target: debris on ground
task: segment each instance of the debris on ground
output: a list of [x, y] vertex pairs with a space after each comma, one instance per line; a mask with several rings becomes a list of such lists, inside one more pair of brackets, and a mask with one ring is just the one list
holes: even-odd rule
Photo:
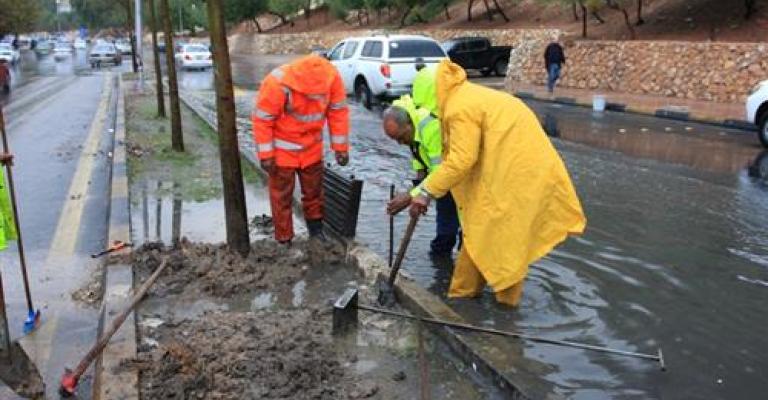
[[247, 258], [243, 258], [224, 244], [193, 244], [182, 238], [177, 249], [165, 250], [161, 243], [146, 243], [133, 254], [134, 264], [140, 276], [147, 276], [159, 265], [164, 254], [169, 256], [169, 271], [161, 276], [150, 291], [152, 295], [162, 297], [173, 294], [200, 292], [212, 296], [228, 298], [238, 294], [295, 284], [311, 265], [342, 263], [344, 255], [343, 249], [339, 244], [330, 242], [302, 241], [295, 242], [292, 246], [278, 246], [274, 241], [266, 239], [252, 243], [252, 250]]
[[103, 276], [100, 270], [92, 274], [90, 280], [83, 286], [71, 293], [71, 298], [75, 301], [91, 307], [95, 307], [100, 304], [103, 298]]

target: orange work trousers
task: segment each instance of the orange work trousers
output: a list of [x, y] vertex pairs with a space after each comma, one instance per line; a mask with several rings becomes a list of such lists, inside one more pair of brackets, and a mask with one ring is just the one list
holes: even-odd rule
[[269, 177], [268, 182], [271, 209], [275, 231], [275, 239], [280, 242], [290, 241], [294, 236], [292, 217], [293, 194], [295, 186], [295, 176], [298, 175], [301, 189], [303, 213], [306, 220], [323, 220], [323, 166], [321, 161], [303, 168], [295, 167], [284, 167], [276, 166], [273, 172]]

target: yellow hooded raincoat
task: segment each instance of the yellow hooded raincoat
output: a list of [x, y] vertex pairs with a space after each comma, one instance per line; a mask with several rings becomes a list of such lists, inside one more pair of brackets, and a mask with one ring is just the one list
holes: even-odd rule
[[536, 116], [523, 102], [513, 96], [468, 82], [465, 70], [446, 59], [435, 68], [422, 70], [414, 82], [414, 100], [417, 105], [428, 108], [441, 119], [444, 154], [442, 166], [422, 183], [424, 189], [434, 197], [441, 197], [451, 190], [457, 204], [463, 231], [463, 248], [483, 277], [497, 294], [523, 281], [531, 263], [544, 256], [569, 235], [582, 233], [586, 225], [586, 219], [564, 163], [542, 129]]

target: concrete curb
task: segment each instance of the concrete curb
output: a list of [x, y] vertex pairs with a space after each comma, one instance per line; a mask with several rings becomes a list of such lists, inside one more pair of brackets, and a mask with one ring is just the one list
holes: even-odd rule
[[[524, 377], [509, 372], [515, 370], [514, 365], [516, 353], [506, 353], [494, 357], [490, 355], [500, 349], [509, 349], [509, 343], [503, 343], [453, 329], [434, 325], [428, 325], [431, 330], [445, 341], [458, 358], [464, 362], [468, 368], [488, 377], [511, 399], [561, 399], [562, 397], [545, 391], [526, 382]], [[420, 286], [406, 274], [401, 271], [395, 284], [395, 289], [400, 303], [414, 314], [453, 322], [466, 323], [463, 318], [437, 296]], [[350, 243], [347, 252], [347, 261], [358, 268], [367, 282], [375, 282], [377, 275], [387, 276], [389, 268], [383, 259], [362, 244]], [[488, 342], [494, 342], [493, 348], [488, 346]]]
[[[135, 358], [137, 354], [136, 321], [134, 313], [131, 313], [121, 327], [112, 338], [97, 362], [93, 399], [139, 399], [138, 372], [127, 368], [118, 368], [122, 362]], [[114, 138], [108, 235], [108, 243], [118, 240], [130, 242], [129, 201], [125, 141], [125, 97], [123, 80], [119, 78], [115, 135]], [[104, 287], [103, 310], [101, 328], [108, 326], [113, 318], [128, 302], [133, 292], [133, 275], [132, 266], [128, 264], [104, 265]]]
[[[749, 133], [757, 132], [757, 127], [746, 121], [731, 119], [725, 119], [723, 120], [699, 116], [694, 113], [677, 111], [664, 108], [650, 110], [636, 107], [628, 104], [613, 102], [606, 102], [606, 111], [621, 112], [687, 122], [698, 123], [742, 131]], [[543, 102], [579, 107], [592, 108], [592, 104], [575, 98], [563, 97], [551, 98], [538, 96], [533, 93], [524, 91], [517, 91], [512, 93], [517, 97], [523, 100], [533, 100]]]

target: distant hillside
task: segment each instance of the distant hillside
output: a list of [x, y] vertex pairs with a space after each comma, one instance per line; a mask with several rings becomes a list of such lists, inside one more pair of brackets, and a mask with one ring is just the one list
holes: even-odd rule
[[[749, 20], [745, 20], [745, 0], [644, 0], [642, 14], [643, 24], [637, 25], [637, 11], [635, 3], [627, 9], [636, 39], [641, 40], [729, 41], [768, 42], [768, 0], [755, 0], [757, 11]], [[568, 32], [568, 37], [581, 38], [582, 26], [580, 10], [539, 0], [498, 0], [504, 14], [510, 19], [507, 23], [498, 12], [489, 21], [483, 0], [476, 0], [472, 9], [473, 21], [467, 21], [467, 1], [454, 2], [448, 9], [449, 20], [443, 12], [427, 23], [416, 23], [408, 26], [421, 29], [438, 28], [450, 29], [511, 28], [558, 28]], [[401, 15], [370, 15], [370, 23], [358, 24], [358, 19], [354, 15], [346, 21], [336, 20], [324, 6], [313, 12], [308, 20], [302, 15], [285, 25], [274, 17], [261, 17], [262, 27], [272, 33], [312, 31], [330, 31], [359, 29], [398, 28]], [[609, 9], [603, 9], [593, 15], [588, 13], [588, 39], [630, 39], [630, 34], [621, 11]], [[253, 24], [243, 24], [237, 31], [255, 31]]]

